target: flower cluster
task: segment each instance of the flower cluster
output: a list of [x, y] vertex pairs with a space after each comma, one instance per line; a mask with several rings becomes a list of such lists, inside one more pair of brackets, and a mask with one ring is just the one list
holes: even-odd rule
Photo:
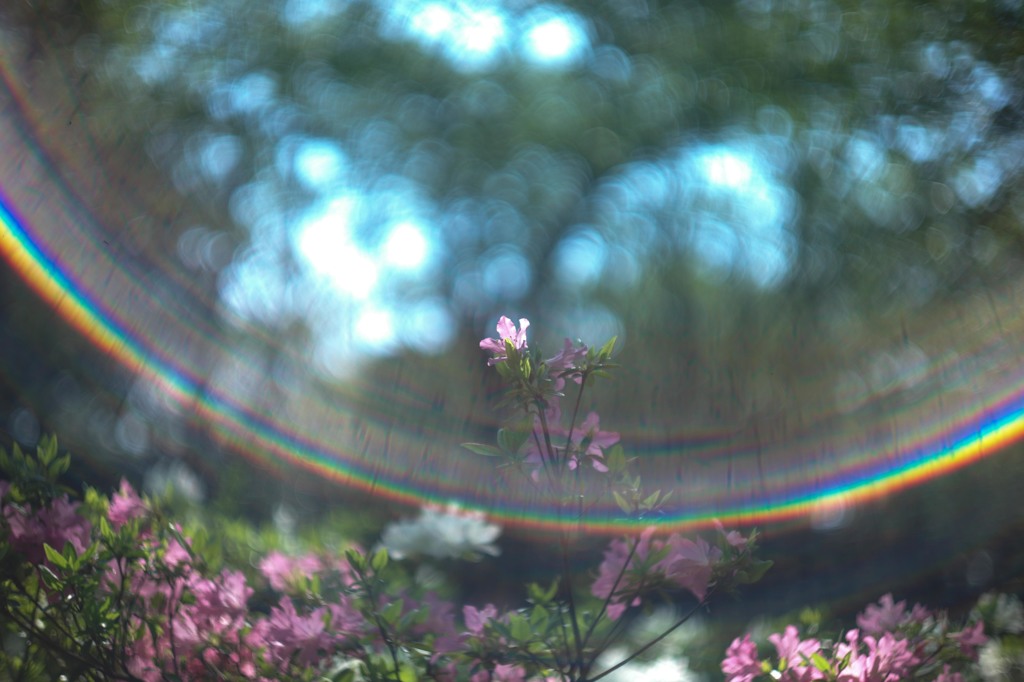
[[926, 679], [938, 682], [964, 682], [965, 678], [956, 668], [967, 662], [976, 661], [979, 649], [987, 640], [980, 620], [957, 632], [950, 632], [945, 615], [934, 615], [919, 604], [908, 611], [904, 601], [895, 602], [891, 594], [887, 594], [875, 605], [869, 605], [857, 618], [858, 628], [848, 630], [836, 643], [810, 637], [802, 638], [796, 625], [788, 625], [783, 632], [770, 635], [768, 641], [774, 648], [774, 656], [764, 659], [759, 658], [757, 646], [749, 634], [733, 640], [720, 667], [728, 682], [754, 682], [760, 680], [780, 680], [784, 682], [807, 682], [819, 680], [834, 682], [899, 682], [910, 679]]
[[698, 537], [696, 541], [674, 534], [663, 540], [652, 539], [655, 527], [649, 527], [636, 539], [617, 539], [612, 541], [599, 568], [598, 577], [591, 588], [594, 596], [608, 600], [608, 617], [617, 620], [628, 605], [640, 606], [642, 593], [665, 587], [676, 587], [688, 590], [699, 600], [704, 600], [711, 578], [714, 564], [721, 559], [722, 551]]
[[27, 559], [35, 563], [43, 563], [45, 556], [43, 546], [64, 547], [68, 542], [81, 554], [89, 543], [90, 525], [77, 512], [79, 504], [71, 501], [66, 493], [53, 501], [50, 505], [36, 509], [29, 503], [19, 503], [7, 496], [11, 484], [0, 480], [0, 503], [2, 503], [3, 517], [9, 530], [9, 541], [13, 549], [24, 554]]
[[[124, 480], [97, 527], [79, 513], [80, 506], [63, 496], [38, 509], [13, 501], [9, 482], [0, 483], [0, 501], [7, 532], [0, 536], [28, 563], [37, 566], [36, 576], [26, 576], [23, 585], [45, 590], [58, 605], [85, 596], [72, 593], [87, 574], [97, 574], [93, 598], [117, 607], [94, 615], [101, 628], [118, 628], [116, 637], [106, 643], [113, 648], [101, 661], [116, 672], [149, 682], [172, 678], [199, 680], [230, 673], [241, 679], [274, 679], [291, 675], [292, 666], [311, 667], [340, 651], [350, 636], [363, 636], [364, 621], [344, 596], [319, 608], [297, 611], [292, 599], [284, 595], [266, 617], [251, 612], [247, 603], [254, 592], [241, 572], [226, 569], [208, 578], [178, 525], [159, 525], [150, 507]], [[263, 562], [264, 575], [273, 588], [284, 591], [288, 586], [280, 555], [269, 555]], [[4, 592], [10, 591], [11, 618], [17, 622], [23, 618], [17, 604], [31, 595], [13, 582], [4, 582]], [[37, 620], [50, 615], [56, 627], [67, 627], [57, 616], [68, 617], [69, 613], [37, 613]], [[305, 559], [296, 561], [296, 565], [323, 570], [324, 564]]]
[[[372, 679], [391, 679], [409, 667], [438, 680], [539, 682], [582, 678], [588, 664], [581, 660], [574, 668], [555, 653], [542, 653], [562, 632], [565, 609], [555, 587], [529, 586], [531, 607], [501, 611], [494, 605], [463, 607], [460, 627], [455, 605], [431, 592], [387, 582], [388, 552], [382, 549], [371, 555], [354, 546], [342, 556], [323, 554], [288, 555], [272, 550], [257, 561], [255, 579], [235, 569], [208, 570], [185, 529], [164, 517], [159, 504], [141, 496], [124, 480], [109, 501], [91, 492], [84, 506], [63, 493], [26, 495], [24, 483], [0, 482], [0, 548], [21, 562], [19, 572], [0, 574], [0, 619], [27, 641], [20, 666], [31, 660], [46, 660], [48, 669], [71, 671], [93, 669], [101, 678], [118, 677], [154, 682], [166, 679], [196, 680], [219, 679], [250, 680], [306, 679], [348, 669]], [[724, 562], [723, 549], [673, 535], [663, 542], [646, 533], [616, 566], [614, 557], [624, 541], [616, 540], [589, 591], [603, 601], [598, 609], [617, 617], [629, 601], [660, 582], [675, 581], [702, 599], [713, 579], [711, 566]], [[474, 511], [427, 509], [420, 521], [392, 526], [381, 542], [403, 553], [452, 557], [473, 552], [497, 553], [493, 542], [501, 530]], [[720, 539], [726, 553], [747, 543], [746, 537], [722, 533]], [[0, 654], [0, 677], [16, 665]], [[591, 633], [605, 634], [596, 621], [584, 624]], [[39, 456], [49, 462], [55, 455], [55, 443]], [[639, 575], [646, 560], [651, 577]]]
[[[497, 325], [498, 338], [486, 338], [480, 341], [480, 348], [492, 353], [487, 365], [498, 365], [503, 376], [510, 381], [516, 401], [531, 418], [532, 428], [527, 437], [523, 462], [531, 471], [531, 477], [536, 483], [544, 470], [577, 469], [582, 462], [589, 462], [595, 471], [609, 473], [609, 467], [605, 461], [605, 451], [619, 442], [619, 433], [600, 430], [600, 416], [592, 410], [577, 424], [583, 385], [589, 376], [606, 376], [606, 369], [614, 366], [609, 360], [614, 343], [614, 338], [603, 349], [595, 350], [566, 338], [562, 350], [547, 360], [530, 359], [526, 332], [531, 322], [525, 318], [519, 319], [519, 330], [508, 317], [501, 316]], [[567, 378], [581, 387], [568, 426], [563, 425], [561, 401]]]
[[[56, 482], [68, 465], [68, 456], [57, 457], [56, 440], [46, 439], [32, 458], [15, 447], [13, 458], [0, 451], [0, 470], [10, 481], [0, 481], [0, 639], [22, 642], [20, 648], [0, 650], [0, 679], [40, 679], [43, 673], [70, 679], [189, 680], [378, 680], [427, 679], [445, 682], [579, 682], [604, 676], [633, 659], [638, 651], [601, 671], [593, 668], [619, 635], [623, 611], [673, 587], [691, 593], [701, 607], [716, 588], [756, 581], [771, 563], [754, 561], [755, 539], [719, 528], [716, 544], [677, 535], [655, 539], [655, 529], [611, 542], [595, 577], [569, 569], [570, 534], [561, 531], [564, 573], [549, 585], [527, 584], [528, 606], [503, 610], [494, 605], [457, 607], [417, 581], [392, 559], [473, 558], [498, 554], [499, 527], [477, 512], [427, 507], [418, 520], [395, 523], [385, 530], [378, 550], [369, 553], [354, 545], [342, 552], [290, 555], [272, 550], [243, 567], [212, 567], [202, 558], [203, 539], [166, 517], [160, 501], [142, 497], [124, 480], [109, 500], [91, 489], [79, 504]], [[480, 343], [510, 388], [510, 403], [522, 409], [524, 420], [498, 434], [498, 447], [470, 444], [469, 449], [525, 464], [565, 508], [579, 515], [598, 493], [611, 497], [635, 519], [657, 508], [668, 496], [643, 492], [639, 476], [629, 475], [617, 433], [602, 430], [597, 412], [581, 410], [583, 390], [610, 369], [614, 339], [598, 350], [566, 340], [559, 354], [544, 360], [527, 343], [528, 320], [499, 320], [497, 337]], [[563, 420], [562, 392], [570, 382], [578, 387], [574, 404]], [[683, 625], [689, 613], [666, 631]]]
[[[498, 448], [480, 444], [466, 444], [471, 451], [525, 466], [535, 484], [544, 483], [563, 507], [581, 513], [594, 489], [605, 491], [625, 513], [639, 520], [659, 508], [669, 496], [660, 491], [644, 492], [640, 476], [629, 473], [618, 433], [602, 430], [598, 413], [591, 410], [580, 420], [584, 391], [596, 377], [608, 377], [615, 338], [597, 350], [566, 339], [560, 352], [547, 359], [529, 346], [526, 333], [530, 321], [521, 317], [518, 328], [508, 317], [500, 317], [497, 326], [498, 337], [482, 339], [480, 347], [491, 354], [487, 365], [495, 366], [509, 388], [506, 403], [516, 406], [526, 419], [525, 425], [498, 431]], [[703, 606], [713, 588], [724, 582], [729, 587], [758, 580], [771, 564], [753, 560], [754, 538], [721, 529], [717, 547], [700, 538], [690, 539], [677, 534], [655, 539], [656, 527], [650, 527], [638, 536], [611, 540], [589, 592], [601, 602], [595, 618], [578, 619], [575, 596], [570, 586], [575, 580], [566, 567], [562, 579], [561, 601], [543, 623], [552, 622], [564, 645], [554, 656], [565, 679], [588, 679], [590, 669], [604, 649], [591, 647], [595, 631], [610, 621], [617, 621], [628, 608], [641, 605], [648, 596], [681, 589], [689, 592]], [[478, 634], [498, 633], [497, 645], [506, 644], [505, 632], [513, 632], [515, 618], [498, 619], [490, 606], [482, 611], [466, 610], [466, 620]], [[581, 473], [584, 463], [605, 476], [602, 486], [589, 486]], [[573, 407], [563, 412], [562, 401], [569, 379], [578, 386]], [[534, 593], [531, 598], [540, 605], [551, 602], [555, 587], [549, 594]], [[654, 641], [658, 641], [690, 618], [686, 615]], [[566, 552], [570, 537], [563, 532], [561, 546]], [[635, 655], [629, 655], [605, 674], [630, 661]], [[606, 647], [615, 638], [603, 637]], [[494, 632], [482, 629], [487, 622]]]

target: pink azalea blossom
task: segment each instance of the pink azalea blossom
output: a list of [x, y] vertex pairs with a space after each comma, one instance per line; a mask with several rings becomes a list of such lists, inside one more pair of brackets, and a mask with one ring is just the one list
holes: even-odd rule
[[626, 572], [639, 561], [643, 560], [651, 552], [651, 541], [655, 528], [647, 527], [635, 541], [637, 545], [632, 559], [629, 558], [632, 545], [630, 541], [617, 538], [611, 541], [604, 553], [604, 559], [598, 568], [598, 576], [591, 588], [592, 594], [601, 599], [611, 600], [609, 604], [609, 617], [615, 620], [624, 609], [624, 605], [612, 612], [612, 606], [622, 601], [621, 594], [630, 584], [630, 578]]
[[470, 604], [463, 607], [463, 617], [467, 627], [468, 632], [473, 635], [480, 636], [483, 634], [485, 625], [492, 620], [497, 617], [497, 608], [492, 604], [488, 604], [482, 609], [478, 609]]
[[[597, 413], [592, 411], [573, 433], [572, 438], [573, 445], [578, 449], [584, 440], [589, 439], [587, 448], [583, 456], [591, 461], [593, 467], [598, 471], [603, 473], [608, 471], [608, 467], [603, 462], [603, 450], [613, 445], [619, 441], [619, 434], [615, 432], [604, 432], [599, 430], [599, 417]], [[573, 455], [569, 461], [569, 469], [575, 469], [578, 465], [578, 455]]]
[[493, 671], [484, 669], [478, 671], [470, 677], [470, 682], [526, 682], [525, 671], [521, 666], [513, 664], [499, 664], [494, 667]]
[[492, 682], [524, 682], [525, 678], [525, 670], [520, 666], [512, 664], [499, 664], [495, 666], [492, 678]]
[[945, 664], [942, 671], [936, 679], [935, 682], [965, 682], [963, 675], [958, 672], [951, 672], [949, 664]]
[[742, 551], [748, 544], [749, 538], [743, 536], [740, 532], [735, 530], [731, 531], [726, 531], [724, 526], [720, 520], [714, 519], [715, 528], [719, 531], [730, 546]]
[[821, 643], [815, 639], [801, 640], [797, 628], [789, 624], [781, 635], [777, 633], [770, 635], [768, 639], [775, 646], [779, 659], [787, 661], [787, 667], [782, 679], [792, 682], [806, 682], [825, 679], [824, 673], [809, 663], [809, 659], [821, 650]]
[[[571, 372], [565, 376], [572, 378], [579, 385], [582, 381], [582, 373], [570, 371], [577, 369], [586, 357], [588, 349], [586, 345], [575, 346], [571, 340], [566, 337], [562, 351], [544, 362], [554, 374], [561, 374], [565, 372]], [[564, 378], [558, 377], [556, 381], [556, 390], [560, 390], [564, 384]]]
[[494, 354], [486, 363], [491, 366], [506, 360], [506, 352], [505, 341], [511, 341], [516, 350], [521, 350], [527, 347], [526, 330], [530, 324], [527, 318], [520, 318], [519, 323], [520, 327], [517, 331], [514, 324], [508, 317], [502, 316], [499, 320], [496, 328], [499, 335], [498, 339], [487, 338], [480, 341], [479, 345], [482, 350], [489, 351]]
[[[605, 551], [605, 557], [598, 569], [598, 576], [591, 588], [592, 595], [608, 601], [607, 612], [610, 619], [616, 620], [628, 606], [640, 605], [640, 592], [650, 586], [667, 584], [688, 589], [699, 601], [705, 598], [715, 563], [721, 558], [720, 550], [712, 547], [701, 538], [692, 541], [674, 533], [665, 540], [652, 539], [655, 527], [647, 527], [636, 541], [636, 549], [630, 559], [631, 542], [620, 539], [613, 540]], [[650, 554], [667, 548], [667, 554], [652, 566], [647, 575], [640, 577], [631, 574], [630, 569], [643, 563]]]
[[748, 633], [743, 639], [735, 638], [727, 650], [726, 656], [721, 665], [722, 672], [727, 676], [725, 682], [753, 682], [762, 672], [761, 663], [757, 656], [757, 647]]
[[667, 580], [688, 590], [699, 600], [704, 600], [715, 563], [721, 558], [721, 551], [717, 548], [712, 547], [700, 537], [693, 541], [673, 533], [664, 543], [669, 547], [669, 554], [654, 566], [654, 571], [661, 571]]
[[989, 640], [984, 634], [984, 627], [983, 622], [979, 620], [972, 626], [966, 627], [963, 631], [949, 635], [959, 644], [962, 653], [973, 659], [977, 658], [977, 650]]
[[266, 659], [283, 667], [293, 660], [298, 664], [304, 666], [314, 665], [332, 651], [333, 647], [332, 637], [325, 631], [325, 611], [322, 607], [306, 615], [299, 614], [290, 598], [284, 598], [277, 607], [273, 607], [269, 618], [259, 621], [254, 629], [267, 644]]
[[[604, 432], [599, 429], [599, 415], [595, 412], [590, 412], [583, 422], [573, 430], [571, 444], [573, 453], [569, 458], [567, 464], [570, 471], [578, 468], [581, 458], [590, 461], [595, 470], [604, 473], [609, 470], [604, 461], [604, 449], [613, 445], [619, 441], [619, 434], [615, 432]], [[569, 435], [568, 430], [561, 425], [561, 409], [556, 401], [550, 400], [544, 414], [553, 448], [560, 454], [564, 452], [564, 445]], [[533, 469], [531, 476], [535, 481], [539, 480], [539, 472], [544, 460], [537, 445], [546, 447], [542, 423], [539, 417], [534, 416], [534, 431], [527, 442], [525, 463]], [[588, 440], [587, 448], [581, 455], [580, 450], [584, 440]]]
[[259, 562], [259, 569], [267, 579], [273, 589], [285, 593], [292, 589], [299, 578], [317, 573], [324, 569], [323, 563], [315, 555], [305, 555], [297, 557], [289, 556], [277, 551], [271, 551]]
[[108, 514], [108, 518], [113, 528], [118, 529], [132, 519], [145, 516], [149, 510], [146, 504], [138, 495], [126, 479], [122, 478], [119, 491], [112, 496]]
[[36, 510], [29, 506], [3, 504], [3, 514], [10, 530], [10, 543], [13, 549], [24, 554], [28, 560], [38, 564], [44, 562], [46, 556], [42, 545], [47, 544], [60, 552], [69, 541], [78, 554], [82, 554], [91, 542], [91, 524], [76, 512], [80, 504], [70, 501], [66, 495], [52, 501], [49, 506]]
[[433, 634], [435, 638], [433, 650], [435, 659], [442, 655], [459, 651], [461, 640], [455, 624], [454, 606], [451, 602], [443, 600], [434, 593], [428, 593], [423, 600], [423, 604], [426, 608], [428, 614], [426, 620], [414, 630], [418, 634]]
[[[868, 635], [861, 638], [861, 633], [856, 629], [846, 632], [846, 642], [837, 646], [833, 656], [838, 660], [848, 660], [847, 665], [839, 671], [837, 682], [902, 682], [921, 662], [908, 640], [898, 638], [889, 631], [878, 638]], [[862, 644], [868, 651], [862, 652]]]
[[895, 602], [891, 593], [881, 597], [877, 605], [868, 605], [863, 612], [857, 616], [857, 624], [861, 631], [869, 635], [880, 635], [912, 622], [922, 623], [931, 616], [930, 612], [919, 604], [915, 604], [910, 613], [906, 612], [906, 601]]

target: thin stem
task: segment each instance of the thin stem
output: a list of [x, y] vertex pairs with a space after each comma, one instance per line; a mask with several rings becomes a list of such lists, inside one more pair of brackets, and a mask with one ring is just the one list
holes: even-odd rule
[[639, 546], [640, 540], [636, 539], [633, 543], [621, 570], [613, 583], [608, 595], [604, 600], [600, 610], [589, 628], [583, 641], [584, 647], [590, 639], [597, 625], [606, 612], [608, 606], [627, 570]]
[[[538, 400], [537, 404], [538, 412], [545, 444], [549, 455], [549, 460], [559, 465], [561, 464], [557, 459], [557, 454], [551, 442], [550, 431], [544, 407], [543, 401]], [[562, 467], [558, 466], [560, 472]]]
[[607, 631], [601, 643], [593, 648], [593, 654], [581, 679], [586, 679], [586, 675], [601, 656], [608, 650], [612, 643], [619, 639], [626, 622], [626, 618], [620, 618], [614, 622], [610, 630]]
[[582, 671], [583, 665], [583, 646], [584, 642], [580, 631], [571, 582], [571, 575], [568, 557], [568, 542], [563, 530], [561, 536], [563, 567], [564, 582], [573, 634], [575, 645], [575, 656], [570, 666], [570, 670], [577, 667]]
[[[550, 484], [554, 487], [556, 487], [556, 480], [548, 463], [551, 457], [545, 458], [544, 451], [544, 447], [535, 429], [531, 432], [541, 457], [541, 468], [544, 470]], [[546, 435], [546, 427], [542, 424], [542, 429], [544, 429], [547, 442], [550, 446], [550, 440]]]
[[569, 667], [571, 670], [572, 651], [569, 644], [567, 628], [565, 622], [565, 611], [559, 605], [558, 614], [563, 651], [564, 651], [564, 661], [560, 660], [557, 654], [553, 654], [560, 669]]
[[180, 679], [180, 672], [175, 638], [174, 621], [174, 606], [178, 601], [178, 595], [175, 594], [176, 590], [172, 578], [168, 577], [167, 582], [169, 587], [168, 608], [168, 633], [175, 676]]
[[696, 611], [707, 603], [707, 596], [689, 611], [677, 622], [660, 635], [641, 647], [621, 661], [595, 677], [589, 679], [585, 678], [585, 682], [595, 682], [627, 664], [661, 641], [693, 616]]
[[[14, 623], [20, 627], [33, 641], [42, 643], [55, 655], [59, 657], [66, 657], [75, 661], [84, 667], [94, 670], [98, 667], [96, 663], [77, 654], [65, 646], [49, 637], [44, 631], [35, 628], [34, 621], [30, 621], [20, 614], [9, 610], [8, 614]], [[112, 675], [114, 679], [138, 681], [139, 679], [129, 674], [105, 670], [103, 673]]]
[[566, 446], [567, 456], [572, 446], [572, 438], [578, 416], [579, 409], [581, 404], [582, 398], [585, 388], [586, 374], [583, 374], [574, 408], [568, 431]]
[[397, 654], [397, 649], [392, 638], [388, 633], [384, 623], [379, 614], [379, 610], [376, 606], [377, 598], [371, 583], [371, 579], [361, 571], [358, 571], [359, 578], [373, 608], [373, 617], [379, 633], [390, 654], [394, 668], [394, 677], [396, 682], [400, 682], [400, 666]]

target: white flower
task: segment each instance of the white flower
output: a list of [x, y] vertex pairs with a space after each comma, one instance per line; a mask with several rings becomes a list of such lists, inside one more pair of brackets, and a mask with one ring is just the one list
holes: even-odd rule
[[993, 625], [997, 632], [1003, 632], [1013, 634], [1019, 634], [1024, 633], [1024, 606], [1016, 595], [1001, 593], [995, 597], [995, 607], [993, 617]]
[[493, 543], [501, 533], [501, 527], [487, 522], [482, 512], [462, 511], [457, 505], [451, 504], [443, 509], [433, 506], [425, 506], [416, 520], [405, 520], [390, 524], [384, 530], [381, 543], [393, 558], [399, 559], [419, 555], [425, 555], [439, 559], [452, 558], [479, 559], [482, 554], [497, 556], [501, 552]]
[[1008, 679], [1007, 675], [1010, 667], [1010, 661], [1005, 657], [997, 640], [991, 640], [981, 648], [979, 654], [978, 667], [983, 680], [987, 682], [1001, 682]]

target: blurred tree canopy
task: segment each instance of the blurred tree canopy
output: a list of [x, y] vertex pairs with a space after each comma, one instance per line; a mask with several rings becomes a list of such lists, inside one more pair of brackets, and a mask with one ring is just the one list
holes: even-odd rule
[[[184, 194], [213, 206], [224, 218], [208, 229], [248, 248], [220, 261], [220, 292], [241, 315], [275, 326], [299, 316], [304, 304], [287, 285], [311, 265], [299, 226], [319, 215], [333, 216], [352, 248], [338, 248], [338, 267], [356, 268], [362, 254], [379, 255], [396, 225], [410, 225], [431, 245], [431, 266], [410, 272], [367, 272], [386, 307], [407, 315], [416, 301], [431, 300], [452, 320], [472, 320], [473, 330], [504, 306], [606, 321], [598, 330], [698, 323], [703, 306], [738, 308], [731, 320], [719, 314], [724, 336], [796, 316], [821, 321], [821, 333], [861, 317], [914, 309], [1012, 270], [1020, 254], [1020, 176], [1021, 8], [1014, 2], [867, 2], [816, 0], [721, 2], [401, 2], [305, 0], [156, 3], [110, 0], [85, 6], [91, 28], [75, 39], [76, 54], [107, 94], [92, 111], [119, 135], [135, 136]], [[341, 297], [367, 298], [358, 283], [342, 282]], [[244, 272], [249, 268], [266, 286], [255, 296]]]
[[[61, 87], [74, 89], [97, 146], [109, 153], [107, 192], [132, 192], [166, 217], [159, 232], [132, 235], [133, 254], [181, 270], [209, 295], [210, 310], [292, 340], [323, 378], [347, 378], [338, 365], [363, 357], [362, 371], [397, 386], [400, 369], [365, 359], [398, 354], [439, 354], [437, 374], [477, 387], [446, 410], [472, 413], [481, 377], [456, 370], [499, 312], [527, 315], [549, 334], [548, 348], [564, 333], [593, 342], [621, 333], [641, 378], [664, 376], [657, 362], [671, 354], [676, 374], [657, 398], [702, 424], [726, 408], [745, 416], [780, 398], [758, 367], [794, 379], [854, 361], [867, 342], [890, 343], [911, 334], [948, 307], [1017, 276], [1022, 252], [1021, 3], [1008, 0], [921, 3], [904, 0], [582, 1], [330, 0], [50, 1], [5, 8], [9, 31], [26, 36], [26, 65], [59, 52], [73, 73]], [[616, 404], [628, 420], [644, 419], [652, 401], [627, 395]], [[253, 339], [229, 324], [242, 347]], [[110, 221], [113, 237], [128, 225]]]

